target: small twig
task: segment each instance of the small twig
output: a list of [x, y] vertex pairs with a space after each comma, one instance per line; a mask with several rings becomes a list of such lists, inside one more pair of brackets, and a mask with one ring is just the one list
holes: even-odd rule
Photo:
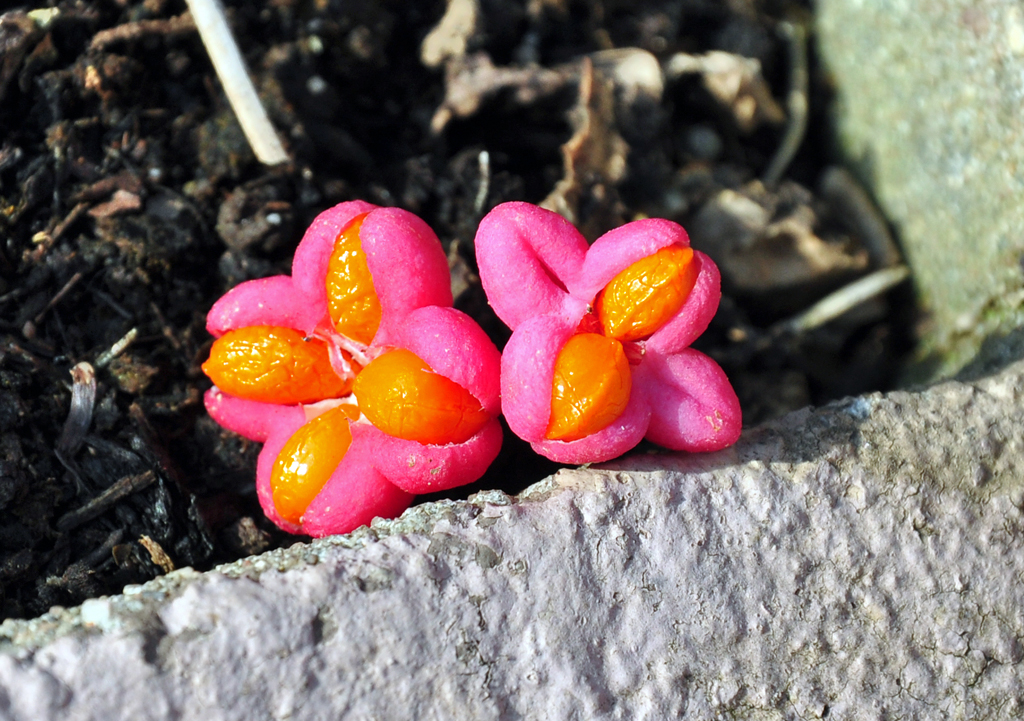
[[786, 320], [780, 321], [763, 330], [748, 326], [742, 326], [735, 329], [737, 336], [732, 347], [716, 355], [716, 359], [731, 365], [745, 365], [754, 357], [775, 347], [786, 347], [805, 333], [826, 324], [859, 305], [889, 290], [905, 280], [909, 275], [909, 270], [904, 264], [877, 271], [861, 278], [832, 293], [798, 315]]
[[96, 368], [102, 368], [109, 364], [112, 360], [118, 356], [138, 338], [138, 329], [134, 326], [120, 339], [109, 348], [97, 357], [95, 364]]
[[0, 343], [0, 358], [7, 357], [5, 358], [16, 359], [31, 366], [31, 371], [37, 373], [42, 371], [51, 365], [43, 362], [37, 355], [38, 351], [30, 349], [15, 341], [13, 337], [8, 335]]
[[222, 8], [218, 0], [186, 0], [193, 18], [232, 108], [257, 158], [266, 165], [276, 165], [285, 162], [289, 159], [272, 125], [246, 69], [241, 54], [228, 25]]
[[887, 222], [866, 191], [856, 180], [849, 171], [839, 167], [830, 167], [823, 173], [819, 186], [820, 192], [840, 217], [840, 219], [863, 244], [867, 251], [872, 264], [876, 268], [896, 266], [901, 260], [901, 255], [891, 233]]
[[32, 253], [33, 257], [40, 256], [49, 250], [56, 241], [62, 236], [69, 226], [77, 220], [89, 207], [88, 203], [80, 202], [61, 220], [55, 224], [51, 231], [41, 231], [33, 236], [32, 240], [39, 247]]
[[73, 195], [71, 199], [76, 202], [91, 204], [94, 201], [106, 198], [117, 190], [124, 190], [136, 195], [141, 194], [145, 187], [140, 176], [119, 154], [114, 157], [127, 168], [113, 175], [108, 175], [93, 183]]
[[63, 220], [56, 225], [50, 235], [51, 240], [55, 242], [62, 236], [69, 226], [73, 223], [88, 209], [88, 203], [77, 203], [74, 207]]
[[70, 531], [78, 526], [99, 516], [122, 499], [138, 491], [145, 489], [155, 481], [156, 475], [151, 469], [141, 474], [121, 478], [100, 494], [79, 508], [64, 515], [57, 521], [57, 529], [62, 532]]
[[23, 335], [28, 339], [32, 339], [35, 335], [37, 327], [42, 321], [49, 310], [50, 310], [66, 296], [69, 291], [83, 278], [83, 273], [80, 271], [75, 273], [69, 281], [55, 294], [44, 308], [31, 320], [26, 322], [22, 330]]
[[109, 307], [116, 313], [124, 319], [128, 321], [134, 320], [134, 315], [125, 308], [107, 293], [96, 288], [91, 288], [90, 291], [96, 298]]
[[29, 292], [24, 286], [16, 288], [9, 292], [0, 296], [0, 303], [4, 303], [18, 298]]
[[150, 302], [150, 308], [156, 317], [161, 326], [162, 332], [164, 336], [178, 352], [182, 350], [182, 344], [174, 334], [161, 311], [159, 307], [155, 302]]
[[798, 333], [809, 331], [831, 321], [864, 302], [896, 286], [909, 276], [909, 267], [902, 265], [876, 271], [830, 294], [799, 315], [775, 326], [774, 330], [783, 332]]
[[484, 205], [489, 191], [490, 177], [490, 160], [488, 150], [483, 150], [479, 153], [478, 160], [479, 171], [480, 177], [478, 189], [474, 202], [474, 213], [479, 215]]
[[144, 20], [122, 24], [96, 33], [90, 43], [90, 50], [101, 50], [116, 42], [136, 40], [151, 35], [176, 36], [196, 31], [196, 26], [191, 15], [186, 12], [178, 16], [167, 19], [158, 19]]
[[86, 565], [90, 567], [95, 567], [109, 560], [112, 561], [112, 550], [123, 538], [124, 532], [124, 528], [117, 528], [109, 534], [101, 546], [83, 559]]
[[42, 321], [45, 314], [64, 298], [67, 294], [83, 277], [83, 273], [80, 271], [74, 274], [61, 289], [49, 302], [45, 308], [35, 317], [34, 321], [37, 325]]
[[806, 130], [808, 111], [808, 80], [806, 32], [802, 25], [784, 22], [779, 25], [779, 32], [788, 41], [790, 61], [790, 87], [787, 99], [787, 108], [789, 116], [786, 130], [783, 140], [762, 177], [762, 182], [769, 188], [778, 183], [800, 146]]

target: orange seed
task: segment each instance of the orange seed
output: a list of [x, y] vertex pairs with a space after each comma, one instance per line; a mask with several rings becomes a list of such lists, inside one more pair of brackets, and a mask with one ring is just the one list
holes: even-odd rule
[[377, 331], [381, 321], [381, 308], [361, 242], [359, 232], [366, 214], [356, 218], [341, 232], [335, 242], [326, 277], [326, 286], [329, 313], [336, 330], [341, 334], [364, 345], [369, 345]]
[[349, 392], [352, 383], [339, 377], [332, 368], [327, 345], [322, 341], [315, 339], [306, 340], [301, 333], [290, 328], [271, 326], [249, 326], [227, 332], [213, 343], [209, 359], [203, 364], [202, 369], [221, 390], [229, 394], [250, 400], [288, 405], [305, 403], [343, 396]]
[[349, 423], [350, 415], [345, 405], [340, 405], [317, 416], [300, 427], [287, 441], [275, 460], [271, 477], [271, 488], [274, 505], [279, 514], [288, 522], [298, 524], [307, 508], [329, 479], [349, 448], [352, 439]]
[[595, 309], [605, 335], [623, 341], [640, 340], [654, 333], [679, 311], [695, 285], [697, 274], [692, 249], [673, 244], [632, 264], [615, 276], [597, 296]]
[[422, 360], [412, 352], [404, 349], [396, 349], [383, 354], [369, 363], [356, 378], [353, 390], [360, 408], [370, 422], [382, 431], [392, 436], [425, 444], [439, 445], [464, 442], [478, 432], [490, 418], [470, 392], [457, 383], [435, 372]]
[[580, 333], [569, 339], [556, 358], [551, 401], [551, 417], [546, 434], [548, 440], [572, 441], [579, 440], [608, 426], [623, 413], [629, 401], [631, 386], [631, 374], [622, 344], [618, 341], [596, 333]]

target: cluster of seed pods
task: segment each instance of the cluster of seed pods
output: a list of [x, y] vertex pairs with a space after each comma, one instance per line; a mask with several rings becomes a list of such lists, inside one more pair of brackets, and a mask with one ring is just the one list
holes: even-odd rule
[[476, 241], [481, 280], [494, 310], [514, 330], [503, 357], [473, 320], [453, 309], [447, 261], [435, 234], [409, 212], [355, 201], [331, 208], [314, 220], [295, 253], [292, 274], [241, 283], [217, 302], [208, 316], [208, 329], [216, 338], [204, 370], [215, 384], [205, 397], [208, 412], [222, 425], [264, 445], [257, 465], [257, 491], [266, 515], [284, 530], [317, 536], [346, 532], [378, 516], [393, 517], [406, 508], [415, 494], [447, 489], [479, 479], [502, 445], [498, 413], [503, 410], [511, 429], [549, 459], [574, 463], [608, 460], [630, 449], [644, 436], [673, 450], [714, 450], [734, 443], [740, 431], [740, 406], [724, 374], [712, 360], [688, 347], [710, 322], [720, 298], [718, 270], [708, 258], [690, 249], [685, 231], [669, 221], [636, 221], [605, 235], [590, 246], [562, 217], [523, 202], [499, 205], [481, 222]]
[[513, 202], [498, 206], [481, 221], [475, 241], [481, 282], [495, 312], [513, 331], [501, 360], [502, 409], [510, 428], [541, 454], [558, 462], [581, 463], [609, 460], [633, 448], [644, 437], [668, 449], [690, 451], [714, 451], [735, 443], [742, 428], [739, 401], [723, 371], [712, 359], [688, 346], [705, 330], [716, 312], [721, 295], [719, 270], [707, 256], [691, 249], [686, 231], [676, 223], [658, 219], [637, 220], [610, 231], [590, 245], [563, 216], [526, 203]]
[[395, 517], [409, 505], [414, 495], [451, 488], [479, 478], [500, 450], [498, 351], [475, 322], [453, 308], [447, 259], [436, 236], [420, 219], [405, 211], [355, 201], [339, 205], [317, 216], [295, 252], [292, 274], [245, 282], [222, 297], [208, 313], [207, 328], [216, 339], [203, 369], [215, 384], [204, 397], [209, 414], [222, 425], [264, 445], [257, 464], [257, 492], [266, 515], [284, 530], [317, 536], [347, 532], [379, 516]]

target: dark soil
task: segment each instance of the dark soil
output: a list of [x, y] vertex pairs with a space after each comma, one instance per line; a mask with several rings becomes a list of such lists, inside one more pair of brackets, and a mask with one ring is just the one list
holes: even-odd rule
[[[230, 0], [231, 25], [293, 162], [270, 170], [253, 158], [181, 0], [61, 0], [48, 25], [17, 11], [0, 17], [0, 515], [0, 617], [25, 617], [101, 595], [185, 565], [200, 569], [297, 540], [278, 532], [261, 514], [252, 484], [258, 446], [220, 429], [204, 412], [201, 395], [210, 384], [199, 369], [210, 348], [204, 314], [223, 292], [243, 280], [289, 271], [290, 256], [305, 227], [321, 209], [354, 198], [411, 209], [435, 229], [450, 254], [458, 306], [478, 319], [501, 347], [508, 333], [490, 313], [473, 272], [472, 240], [479, 217], [503, 200], [543, 201], [555, 188], [588, 238], [641, 213], [678, 219], [723, 268], [726, 293], [717, 319], [697, 346], [721, 361], [741, 396], [748, 425], [806, 404], [887, 386], [909, 344], [910, 304], [905, 292], [865, 304], [830, 324], [803, 334], [779, 332], [778, 322], [884, 262], [861, 230], [874, 212], [820, 182], [829, 164], [828, 91], [811, 55], [809, 129], [780, 183], [759, 184], [785, 136], [791, 45], [778, 23], [807, 24], [805, 3], [695, 0], [481, 0], [476, 32], [433, 69], [421, 61], [420, 46], [445, 13], [446, 3], [373, 0]], [[591, 53], [629, 47], [646, 49], [665, 66], [678, 51], [696, 55], [716, 50], [759, 60], [775, 109], [754, 97], [760, 116], [746, 124], [743, 108], [716, 99], [699, 73], [666, 80], [662, 97], [635, 97]], [[447, 497], [492, 487], [515, 493], [555, 469], [508, 433], [502, 456], [484, 479]], [[737, 221], [734, 203], [763, 211], [762, 228], [737, 246], [721, 228]], [[809, 237], [821, 244], [817, 266], [799, 255]], [[476, 103], [460, 106], [452, 91], [462, 88]], [[498, 75], [471, 74], [490, 62]], [[435, 116], [447, 97], [451, 117]]]

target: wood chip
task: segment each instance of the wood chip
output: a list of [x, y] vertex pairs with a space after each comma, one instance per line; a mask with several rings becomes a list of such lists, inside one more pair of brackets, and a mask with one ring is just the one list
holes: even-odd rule
[[92, 208], [88, 211], [89, 215], [95, 218], [103, 218], [137, 211], [142, 208], [142, 202], [140, 196], [125, 190], [116, 190], [109, 201], [96, 206]]
[[141, 535], [139, 539], [140, 544], [144, 546], [149, 553], [152, 561], [166, 573], [169, 573], [176, 569], [172, 560], [163, 549], [158, 542], [146, 535]]
[[593, 238], [621, 219], [581, 217], [580, 207], [586, 205], [605, 208], [611, 203], [589, 203], [593, 199], [603, 199], [622, 179], [626, 170], [629, 147], [616, 128], [614, 100], [615, 87], [613, 82], [595, 69], [589, 56], [581, 60], [579, 80], [579, 99], [569, 118], [574, 130], [573, 135], [561, 148], [563, 157], [563, 177], [539, 206], [557, 212], [581, 229], [585, 237]]

